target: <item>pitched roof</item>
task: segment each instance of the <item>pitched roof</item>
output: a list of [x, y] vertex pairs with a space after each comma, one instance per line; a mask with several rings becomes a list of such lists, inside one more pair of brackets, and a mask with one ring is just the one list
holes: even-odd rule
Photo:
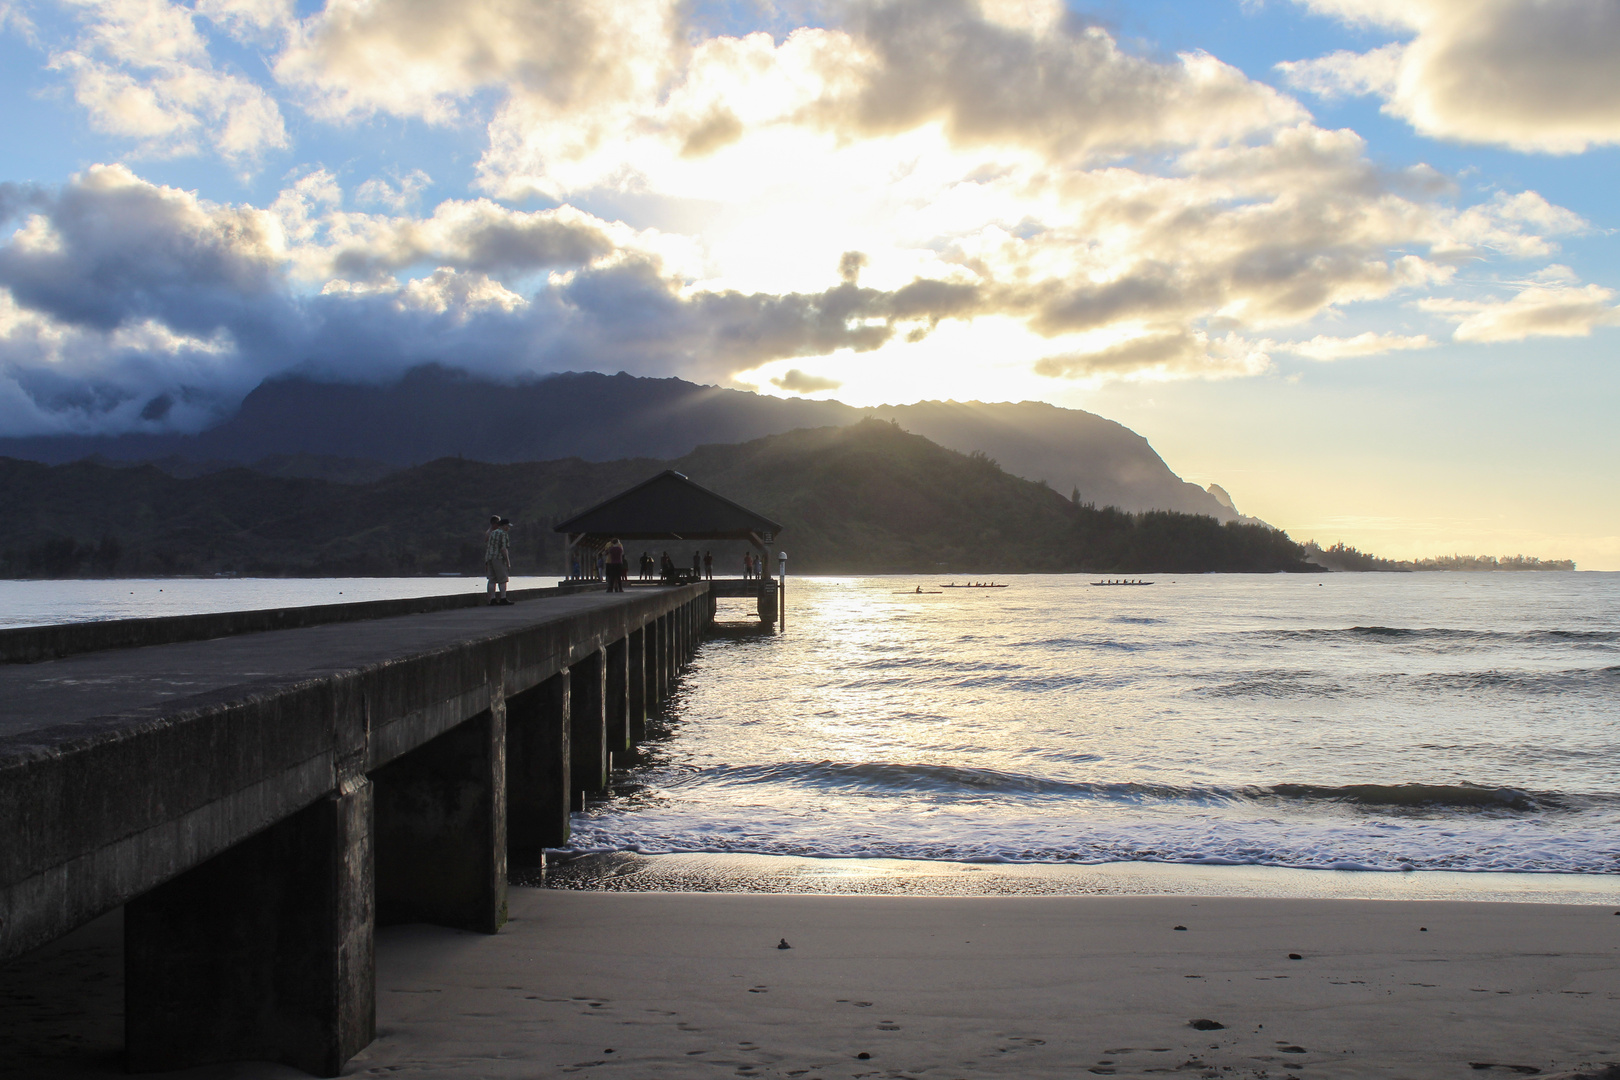
[[747, 539], [755, 533], [766, 539], [781, 531], [781, 525], [699, 485], [679, 473], [669, 469], [555, 526], [555, 532], [614, 536], [624, 539]]

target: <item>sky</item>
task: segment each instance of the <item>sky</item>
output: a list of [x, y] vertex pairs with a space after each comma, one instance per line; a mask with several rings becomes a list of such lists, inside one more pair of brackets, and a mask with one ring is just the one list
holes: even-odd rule
[[1225, 486], [1241, 509], [1304, 538], [1395, 556], [1526, 553], [1620, 571], [1620, 210], [1620, 0], [617, 0], [64, 0], [0, 0], [0, 435], [197, 430], [219, 421], [262, 379], [287, 371], [378, 381], [430, 360], [503, 377], [566, 370], [626, 371], [866, 406], [928, 399], [1041, 400], [1098, 413], [1137, 429], [1184, 478]]

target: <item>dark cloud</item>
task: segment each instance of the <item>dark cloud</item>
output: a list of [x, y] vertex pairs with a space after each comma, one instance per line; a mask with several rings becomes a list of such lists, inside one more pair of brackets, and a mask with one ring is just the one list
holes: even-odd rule
[[143, 319], [157, 319], [176, 332], [205, 335], [234, 324], [255, 325], [281, 294], [283, 274], [263, 216], [257, 212], [207, 208], [186, 193], [143, 183], [123, 168], [97, 166], [53, 196], [35, 199], [35, 207], [52, 230], [49, 235], [19, 235], [0, 249], [0, 282], [21, 304], [69, 325], [109, 330]]
[[1051, 377], [1080, 377], [1128, 372], [1154, 367], [1178, 370], [1194, 366], [1204, 355], [1203, 346], [1196, 336], [1183, 330], [1134, 338], [1096, 351], [1044, 358], [1037, 363], [1034, 370], [1039, 374]]
[[773, 385], [793, 393], [805, 394], [837, 389], [843, 385], [841, 381], [826, 377], [813, 375], [794, 367], [780, 377], [770, 379]]
[[478, 272], [522, 274], [542, 270], [580, 267], [613, 251], [615, 245], [598, 224], [549, 212], [525, 213], [511, 211], [486, 203], [444, 203], [432, 219], [424, 221], [401, 219], [336, 253], [332, 268], [341, 275], [367, 277], [406, 269], [418, 264], [449, 265]]
[[[274, 372], [302, 366], [345, 377], [377, 378], [422, 362], [439, 361], [493, 373], [577, 369], [689, 374], [720, 379], [772, 360], [879, 348], [895, 337], [898, 323], [967, 316], [981, 304], [974, 287], [921, 279], [891, 292], [842, 281], [818, 293], [690, 291], [649, 255], [615, 247], [603, 231], [579, 220], [501, 211], [390, 222], [371, 260], [347, 260], [345, 266], [370, 272], [404, 258], [398, 251], [454, 256], [458, 264], [407, 281], [331, 282], [318, 293], [297, 285], [268, 213], [204, 203], [189, 194], [147, 184], [121, 168], [93, 169], [61, 190], [32, 199], [41, 216], [0, 248], [0, 279], [32, 332], [0, 337], [0, 370], [32, 403], [37, 415], [19, 420], [13, 407], [0, 422], [13, 428], [150, 429], [203, 424], [230, 400]], [[484, 270], [571, 267], [573, 272], [523, 297]]]

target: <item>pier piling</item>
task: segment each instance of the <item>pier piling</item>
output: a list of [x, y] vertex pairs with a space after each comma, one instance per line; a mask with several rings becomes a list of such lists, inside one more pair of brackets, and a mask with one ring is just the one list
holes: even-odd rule
[[646, 737], [646, 723], [648, 711], [648, 673], [647, 628], [633, 630], [627, 637], [628, 692], [627, 719], [632, 744], [640, 743]]
[[507, 700], [507, 738], [508, 848], [510, 865], [529, 867], [542, 865], [544, 848], [565, 846], [569, 840], [572, 803], [571, 769], [570, 672], [565, 669], [535, 687]]
[[610, 757], [628, 762], [627, 753], [633, 745], [631, 734], [629, 690], [630, 675], [628, 638], [623, 638], [609, 644], [605, 652], [606, 673], [605, 696], [606, 727], [607, 741]]
[[492, 707], [374, 772], [377, 920], [380, 925], [422, 922], [494, 934], [506, 920], [507, 839], [506, 834], [506, 708], [498, 694]]
[[608, 787], [609, 776], [607, 727], [605, 706], [607, 666], [605, 662], [605, 650], [598, 649], [571, 666], [570, 714], [572, 774], [571, 779], [574, 798], [582, 793], [603, 791]]
[[332, 1076], [374, 1037], [372, 830], [372, 787], [363, 778], [127, 904], [124, 916], [126, 1069], [134, 1073], [166, 1071], [235, 1060], [272, 1060], [321, 1076]]

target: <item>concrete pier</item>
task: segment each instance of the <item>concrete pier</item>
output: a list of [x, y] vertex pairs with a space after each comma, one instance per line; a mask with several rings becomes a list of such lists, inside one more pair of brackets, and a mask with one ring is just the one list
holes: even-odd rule
[[504, 923], [507, 864], [537, 865], [545, 847], [566, 843], [578, 793], [607, 787], [611, 752], [628, 753], [694, 648], [709, 606], [704, 584], [616, 593], [551, 594], [501, 608], [433, 603], [414, 613], [396, 603], [370, 620], [349, 604], [339, 618], [195, 617], [162, 625], [152, 646], [141, 647], [138, 625], [84, 637], [53, 627], [36, 642], [9, 630], [4, 655], [46, 662], [0, 664], [0, 884], [0, 963], [123, 905], [126, 919], [127, 1065], [133, 1071], [159, 1071], [241, 1059], [275, 1060], [327, 1077], [372, 1039], [375, 1013], [372, 932], [378, 922], [423, 921], [493, 934]]

